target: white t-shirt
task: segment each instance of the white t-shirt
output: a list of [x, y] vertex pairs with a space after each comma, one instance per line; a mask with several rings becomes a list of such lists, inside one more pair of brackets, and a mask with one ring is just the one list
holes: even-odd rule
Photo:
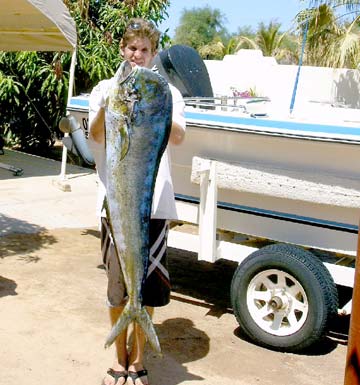
[[[159, 219], [177, 219], [174, 191], [170, 171], [170, 160], [167, 148], [163, 155], [160, 163], [156, 180], [153, 198], [151, 217]], [[89, 137], [89, 147], [93, 154], [99, 179], [98, 196], [96, 212], [99, 217], [104, 216], [103, 204], [106, 193], [106, 162], [105, 143], [97, 143]], [[98, 84], [91, 92], [89, 100], [89, 127], [91, 127], [91, 122], [94, 117], [106, 98], [112, 79], [100, 81]], [[181, 94], [177, 88], [169, 84], [172, 95], [173, 107], [172, 120], [185, 129], [184, 105], [184, 101]]]

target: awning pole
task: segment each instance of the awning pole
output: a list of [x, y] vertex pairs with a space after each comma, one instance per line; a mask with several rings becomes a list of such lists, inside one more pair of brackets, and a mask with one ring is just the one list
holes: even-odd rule
[[357, 253], [355, 264], [355, 276], [352, 299], [352, 309], [350, 323], [348, 343], [346, 362], [345, 372], [344, 385], [360, 385], [360, 312], [359, 308], [360, 304], [360, 225], [359, 227]]
[[[73, 95], [73, 93], [75, 76], [76, 56], [77, 52], [75, 47], [72, 56], [70, 68], [69, 82], [68, 93], [67, 104], [68, 106]], [[63, 145], [62, 155], [61, 170], [59, 178], [60, 178], [60, 183], [61, 183], [66, 180], [66, 171], [67, 153], [67, 149], [65, 145]], [[61, 187], [64, 191], [70, 191], [71, 189], [70, 185], [66, 184]], [[66, 133], [63, 135], [67, 136], [70, 134]]]

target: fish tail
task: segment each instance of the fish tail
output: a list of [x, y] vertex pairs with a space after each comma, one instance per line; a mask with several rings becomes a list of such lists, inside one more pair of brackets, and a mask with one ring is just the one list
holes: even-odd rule
[[133, 315], [130, 306], [129, 302], [125, 307], [115, 324], [113, 326], [106, 340], [105, 344], [105, 348], [109, 348], [112, 344], [116, 339], [128, 326], [133, 320]]
[[161, 349], [157, 334], [156, 333], [154, 326], [150, 317], [145, 307], [142, 307], [138, 312], [136, 318], [136, 320], [143, 330], [151, 346], [154, 351], [161, 355]]
[[161, 349], [159, 341], [153, 324], [151, 318], [148, 313], [145, 307], [136, 308], [128, 302], [124, 309], [119, 318], [113, 327], [108, 336], [105, 343], [105, 348], [110, 347], [117, 337], [119, 335], [125, 330], [132, 321], [136, 321], [140, 326], [143, 330], [153, 350], [161, 355]]

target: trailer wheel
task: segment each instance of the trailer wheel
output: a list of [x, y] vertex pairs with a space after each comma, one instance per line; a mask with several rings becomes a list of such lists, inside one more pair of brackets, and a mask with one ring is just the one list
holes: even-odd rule
[[246, 258], [238, 267], [233, 277], [231, 285], [231, 300], [235, 316], [241, 328], [250, 339], [262, 346], [277, 350], [292, 352], [299, 352], [309, 347], [324, 336], [332, 319], [336, 316], [338, 308], [338, 295], [336, 286], [330, 274], [321, 261], [310, 252], [296, 246], [281, 244], [267, 246], [256, 251]]

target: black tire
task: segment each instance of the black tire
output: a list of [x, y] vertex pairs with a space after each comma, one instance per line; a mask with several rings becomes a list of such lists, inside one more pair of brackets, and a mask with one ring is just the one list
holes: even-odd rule
[[[338, 307], [338, 294], [336, 286], [329, 272], [319, 259], [310, 252], [296, 246], [281, 244], [273, 244], [260, 249], [248, 256], [238, 267], [234, 274], [231, 285], [231, 300], [234, 313], [242, 331], [253, 341], [257, 344], [271, 349], [290, 352], [300, 352], [306, 349], [324, 337], [330, 323], [337, 313]], [[283, 279], [282, 283], [276, 280]]]

